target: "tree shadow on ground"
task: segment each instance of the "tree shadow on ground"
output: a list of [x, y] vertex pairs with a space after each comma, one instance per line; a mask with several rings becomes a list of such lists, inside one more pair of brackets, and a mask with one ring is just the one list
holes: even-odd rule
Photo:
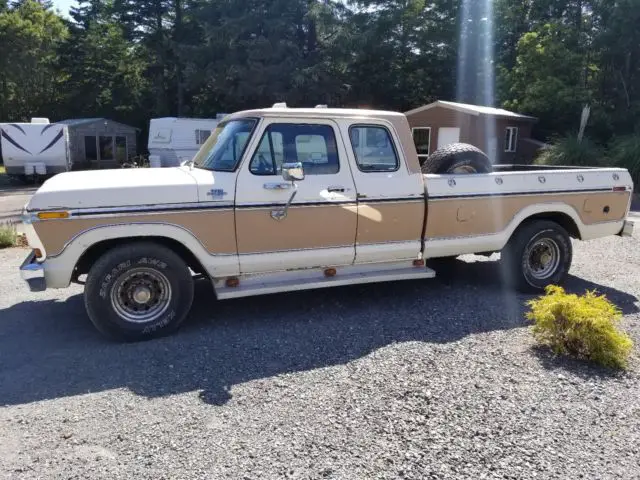
[[[474, 333], [520, 328], [526, 325], [523, 315], [528, 296], [517, 295], [500, 287], [500, 271], [497, 262], [460, 263], [455, 268], [458, 274], [450, 278], [365, 285], [287, 293], [217, 302], [213, 301], [209, 281], [198, 281], [193, 310], [185, 326], [172, 336], [147, 342], [124, 344], [107, 341], [96, 332], [86, 317], [82, 298], [79, 294], [64, 301], [23, 302], [0, 311], [0, 404], [18, 404], [121, 388], [149, 398], [198, 391], [204, 402], [220, 405], [229, 401], [232, 386], [252, 380], [347, 363], [393, 343], [414, 341], [434, 343], [454, 342]], [[637, 311], [632, 295], [571, 277], [567, 288], [574, 290], [596, 287], [615, 301], [628, 313]]]

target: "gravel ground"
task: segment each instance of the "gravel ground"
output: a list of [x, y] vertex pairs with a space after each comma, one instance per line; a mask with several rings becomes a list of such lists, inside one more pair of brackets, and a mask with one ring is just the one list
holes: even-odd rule
[[35, 188], [26, 186], [20, 187], [9, 187], [3, 186], [0, 180], [0, 224], [9, 222], [19, 220], [24, 205], [28, 202], [35, 191]]
[[[212, 303], [206, 283], [199, 285], [193, 317], [176, 336], [151, 342], [123, 345], [104, 341], [85, 319], [80, 288], [30, 295], [18, 279], [17, 268], [26, 250], [12, 249], [0, 254], [0, 478], [156, 479], [167, 478], [266, 479], [276, 478], [383, 479], [399, 478], [630, 479], [640, 476], [640, 361], [636, 355], [629, 373], [617, 374], [535, 349], [523, 317], [525, 296], [514, 296], [496, 286], [497, 264], [469, 257], [459, 264], [453, 278], [361, 286]], [[623, 326], [640, 345], [640, 250], [636, 239], [609, 238], [576, 245], [575, 261], [567, 287], [575, 292], [596, 288], [617, 303], [626, 314]]]

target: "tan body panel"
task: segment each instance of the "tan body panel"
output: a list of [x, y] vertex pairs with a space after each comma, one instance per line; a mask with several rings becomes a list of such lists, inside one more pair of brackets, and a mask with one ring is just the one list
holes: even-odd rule
[[[602, 192], [604, 193], [558, 194], [482, 197], [472, 198], [430, 199], [426, 235], [428, 239], [459, 237], [493, 234], [505, 230], [519, 211], [531, 205], [559, 202], [573, 207], [583, 223], [587, 225], [624, 219], [629, 200], [630, 192]], [[610, 207], [607, 215], [603, 210], [606, 206]]]
[[424, 198], [419, 201], [396, 202], [362, 202], [358, 204], [358, 222], [357, 243], [361, 245], [392, 242], [413, 241], [418, 240], [422, 237], [423, 223], [425, 208]]
[[234, 213], [232, 209], [224, 210], [204, 210], [198, 211], [162, 213], [151, 213], [131, 215], [120, 215], [113, 217], [87, 218], [75, 218], [63, 220], [51, 220], [35, 222], [34, 227], [44, 246], [48, 256], [55, 256], [61, 253], [67, 243], [83, 232], [99, 226], [140, 223], [162, 223], [176, 225], [190, 231], [210, 254], [236, 254], [236, 242], [234, 220]]
[[279, 221], [274, 220], [271, 216], [272, 211], [283, 207], [271, 207], [244, 209], [237, 209], [236, 214], [236, 223], [238, 242], [238, 250], [239, 254], [261, 253], [292, 250], [337, 247], [354, 246], [357, 221], [355, 212], [356, 208], [355, 204], [349, 204], [310, 206], [299, 206], [293, 205], [289, 208], [287, 217]]

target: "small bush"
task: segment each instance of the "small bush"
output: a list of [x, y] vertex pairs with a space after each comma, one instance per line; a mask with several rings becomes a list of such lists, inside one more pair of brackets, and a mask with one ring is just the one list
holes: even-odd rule
[[0, 248], [6, 248], [16, 246], [18, 237], [15, 227], [8, 225], [0, 225]]
[[581, 296], [566, 293], [560, 286], [548, 286], [545, 295], [527, 303], [531, 308], [526, 317], [535, 323], [532, 329], [534, 337], [541, 343], [552, 348], [554, 352], [561, 354], [569, 354], [581, 359], [594, 361], [606, 367], [619, 368], [626, 368], [633, 343], [625, 333], [618, 330], [616, 326], [622, 316], [622, 312], [604, 296], [597, 296], [593, 291]]
[[543, 149], [535, 160], [534, 164], [544, 165], [567, 166], [598, 166], [606, 163], [604, 156], [604, 149], [585, 136], [580, 142], [576, 134], [570, 134], [560, 137], [558, 137], [552, 141], [551, 145]]
[[634, 184], [640, 184], [640, 134], [634, 135], [627, 135], [616, 138], [611, 142], [609, 154], [612, 161], [615, 166], [628, 169], [633, 178]]

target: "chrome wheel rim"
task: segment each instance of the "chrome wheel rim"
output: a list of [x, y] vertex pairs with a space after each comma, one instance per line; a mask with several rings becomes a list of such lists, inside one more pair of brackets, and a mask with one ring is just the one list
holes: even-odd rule
[[529, 274], [534, 278], [540, 280], [544, 280], [549, 278], [556, 272], [560, 262], [560, 248], [556, 241], [549, 238], [537, 239], [529, 248], [526, 263]]
[[124, 321], [135, 323], [148, 323], [156, 320], [166, 312], [169, 307], [172, 292], [169, 280], [162, 272], [150, 268], [140, 267], [128, 271], [118, 278], [111, 289], [111, 304], [113, 309]]

